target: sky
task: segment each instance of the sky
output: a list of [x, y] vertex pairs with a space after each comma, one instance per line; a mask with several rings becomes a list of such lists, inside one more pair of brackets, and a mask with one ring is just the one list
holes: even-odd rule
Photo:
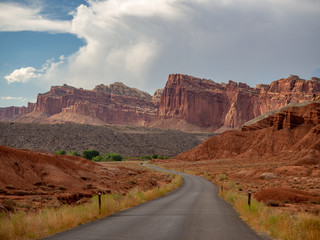
[[13, 106], [26, 106], [28, 102], [36, 102], [37, 94], [49, 91], [51, 86], [67, 84], [79, 88], [92, 89], [99, 84], [109, 84], [120, 81], [130, 87], [134, 87], [152, 94], [157, 88], [164, 88], [169, 74], [180, 73], [213, 80], [218, 83], [232, 81], [248, 83], [252, 87], [260, 83], [268, 84], [275, 80], [287, 77], [291, 74], [297, 75], [304, 79], [320, 76], [320, 0], [314, 0], [147, 0], [0, 0], [0, 107]]

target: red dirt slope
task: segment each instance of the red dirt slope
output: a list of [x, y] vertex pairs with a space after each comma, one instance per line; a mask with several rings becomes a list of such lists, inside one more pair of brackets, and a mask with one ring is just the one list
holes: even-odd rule
[[99, 191], [110, 193], [125, 193], [136, 186], [142, 189], [150, 189], [165, 180], [166, 176], [149, 171], [142, 167], [128, 163], [124, 167], [122, 163], [112, 164], [102, 164], [95, 163], [81, 157], [56, 155], [44, 153], [33, 152], [29, 150], [14, 149], [9, 147], [0, 146], [0, 203], [8, 199], [15, 202], [20, 202], [22, 206], [35, 208], [43, 206], [58, 206], [64, 203], [74, 203], [84, 197], [89, 197], [95, 194]]
[[310, 154], [319, 161], [320, 159], [320, 103], [315, 102], [306, 106], [300, 107], [291, 107], [286, 109], [275, 115], [270, 116], [250, 126], [243, 127], [241, 131], [227, 131], [220, 135], [212, 137], [197, 147], [187, 152], [178, 155], [176, 159], [189, 161], [200, 160], [227, 158], [268, 157], [272, 157], [276, 155], [292, 155], [292, 159], [299, 159], [303, 156]]

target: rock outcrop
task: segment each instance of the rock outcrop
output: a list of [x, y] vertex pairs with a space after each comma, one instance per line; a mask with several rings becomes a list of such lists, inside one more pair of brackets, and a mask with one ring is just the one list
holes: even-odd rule
[[312, 159], [318, 159], [320, 162], [320, 102], [315, 102], [304, 106], [296, 107], [289, 107], [279, 113], [270, 116], [251, 125], [243, 127], [241, 131], [227, 131], [218, 136], [214, 136], [192, 150], [178, 155], [177, 159], [184, 160], [202, 160], [224, 158], [240, 158], [265, 157], [272, 157], [281, 155], [295, 159], [301, 159], [306, 156], [310, 155]]
[[13, 121], [24, 115], [33, 111], [35, 104], [29, 102], [27, 107], [23, 106], [24, 107], [18, 107], [12, 106], [10, 107], [0, 108], [0, 121]]
[[152, 101], [152, 96], [145, 92], [132, 88], [127, 87], [122, 83], [115, 83], [107, 86], [103, 85], [98, 85], [92, 90], [79, 89], [65, 85], [61, 86], [52, 86], [49, 92], [43, 94], [39, 94], [33, 112], [21, 117], [18, 121], [25, 122], [59, 123], [66, 122], [71, 122], [95, 124], [103, 124], [107, 123], [111, 124], [130, 125], [144, 125], [155, 120], [157, 109], [155, 105]]
[[98, 125], [107, 124], [113, 124], [155, 127], [189, 131], [222, 132], [229, 129], [239, 127], [248, 121], [259, 116], [264, 117], [272, 112], [291, 104], [307, 102], [318, 100], [320, 93], [320, 78], [305, 80], [293, 75], [273, 82], [269, 85], [265, 84], [260, 84], [253, 88], [244, 83], [229, 82], [220, 84], [213, 81], [180, 74], [171, 74], [164, 89], [157, 89], [153, 96], [137, 89], [128, 87], [120, 82], [109, 85], [98, 85], [92, 90], [80, 89], [65, 85], [51, 87], [50, 91], [39, 95], [35, 104], [29, 103], [28, 107], [18, 107], [0, 108], [0, 121], [13, 121], [43, 123], [59, 123], [72, 122]]
[[154, 95], [152, 97], [152, 101], [158, 109], [158, 107], [159, 107], [162, 94], [163, 94], [164, 89], [157, 89], [154, 93]]
[[171, 74], [169, 78], [161, 98], [157, 116], [158, 120], [152, 125], [164, 127], [168, 121], [168, 127], [175, 128], [180, 128], [174, 124], [179, 124], [184, 120], [187, 124], [185, 130], [213, 130], [222, 127], [238, 127], [249, 120], [259, 116], [264, 113], [281, 108], [290, 103], [297, 103], [311, 101], [320, 91], [320, 78], [313, 78], [309, 81], [301, 79], [297, 76], [292, 75], [288, 78], [281, 79], [273, 82], [269, 85], [261, 84], [253, 88], [244, 83], [238, 83], [231, 81], [227, 84], [219, 84], [210, 80], [202, 79], [180, 74]]

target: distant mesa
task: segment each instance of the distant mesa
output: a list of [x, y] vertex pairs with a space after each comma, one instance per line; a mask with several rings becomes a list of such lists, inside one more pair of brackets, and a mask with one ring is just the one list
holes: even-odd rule
[[81, 123], [97, 125], [112, 124], [139, 126], [148, 126], [188, 131], [221, 132], [228, 129], [239, 127], [248, 121], [268, 112], [277, 110], [291, 104], [315, 101], [320, 94], [320, 79], [314, 77], [309, 80], [304, 80], [294, 75], [275, 81], [270, 84], [260, 84], [253, 88], [244, 83], [229, 82], [220, 84], [211, 80], [203, 79], [181, 74], [171, 74], [164, 89], [156, 90], [153, 96], [136, 88], [131, 88], [120, 82], [107, 85], [100, 84], [92, 90], [79, 89], [67, 85], [51, 87], [49, 92], [38, 95], [36, 103], [29, 103], [27, 107], [16, 107], [0, 108], [0, 121], [12, 121], [42, 123]]

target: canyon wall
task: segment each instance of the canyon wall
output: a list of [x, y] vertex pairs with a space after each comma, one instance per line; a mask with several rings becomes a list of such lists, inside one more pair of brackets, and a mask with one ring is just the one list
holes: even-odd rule
[[13, 121], [24, 115], [33, 111], [35, 104], [36, 103], [31, 103], [29, 102], [27, 107], [23, 106], [24, 107], [17, 107], [13, 106], [9, 107], [0, 108], [0, 121]]
[[181, 74], [170, 74], [164, 89], [158, 89], [153, 96], [140, 90], [128, 87], [119, 82], [108, 85], [98, 85], [92, 90], [80, 89], [65, 85], [51, 87], [50, 91], [39, 95], [35, 104], [29, 103], [28, 107], [16, 107], [0, 108], [0, 121], [12, 121], [46, 123], [59, 123], [70, 122], [101, 125], [106, 124], [114, 124], [157, 127], [189, 131], [206, 131], [211, 132], [216, 131], [221, 132], [228, 129], [238, 127], [248, 121], [268, 112], [280, 109], [289, 104], [308, 102], [320, 95], [320, 78], [314, 78], [310, 80], [304, 80], [294, 75], [273, 82], [269, 85], [265, 84], [260, 84], [253, 88], [244, 83], [229, 82], [220, 84], [211, 80], [203, 79]]
[[273, 82], [269, 85], [261, 84], [253, 88], [244, 83], [238, 83], [231, 81], [227, 84], [219, 84], [210, 80], [202, 79], [180, 74], [171, 74], [169, 78], [161, 98], [157, 116], [157, 120], [152, 125], [164, 127], [168, 122], [168, 127], [173, 128], [179, 128], [174, 124], [179, 125], [183, 121], [188, 123], [186, 130], [197, 130], [216, 129], [223, 126], [232, 128], [241, 126], [244, 123], [269, 111], [280, 109], [290, 103], [297, 103], [310, 101], [316, 95], [320, 94], [320, 78], [313, 78], [309, 81], [301, 79], [297, 76], [292, 75], [288, 78], [284, 78]]
[[92, 124], [107, 124], [134, 125], [144, 125], [155, 120], [157, 111], [156, 102], [152, 102], [152, 96], [137, 89], [127, 87], [122, 83], [116, 83], [109, 85], [98, 85], [92, 90], [78, 89], [67, 85], [51, 87], [50, 91], [43, 94], [39, 94], [34, 108], [32, 112], [25, 115], [17, 120], [23, 122], [58, 123], [69, 122]]

